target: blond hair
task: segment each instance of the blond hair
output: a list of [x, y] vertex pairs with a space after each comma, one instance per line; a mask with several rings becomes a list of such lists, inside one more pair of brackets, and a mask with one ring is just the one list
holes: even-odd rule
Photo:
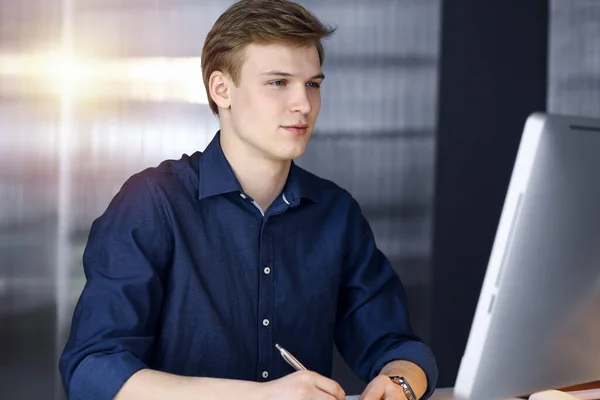
[[211, 97], [209, 91], [209, 81], [211, 74], [215, 71], [220, 71], [229, 75], [238, 86], [243, 61], [243, 50], [250, 44], [282, 44], [301, 47], [315, 45], [322, 65], [324, 60], [324, 51], [321, 39], [330, 37], [336, 30], [324, 24], [315, 16], [302, 6], [291, 1], [281, 0], [241, 0], [232, 5], [219, 17], [206, 37], [202, 51], [201, 62], [203, 78], [210, 107], [214, 114], [218, 116], [218, 107]]

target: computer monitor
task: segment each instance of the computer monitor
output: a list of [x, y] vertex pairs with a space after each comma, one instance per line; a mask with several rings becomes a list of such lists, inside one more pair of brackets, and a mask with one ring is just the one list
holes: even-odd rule
[[494, 400], [525, 395], [546, 389], [563, 387], [600, 380], [600, 120], [538, 114], [534, 114], [527, 119], [517, 155], [467, 344], [460, 366], [454, 391], [457, 400]]

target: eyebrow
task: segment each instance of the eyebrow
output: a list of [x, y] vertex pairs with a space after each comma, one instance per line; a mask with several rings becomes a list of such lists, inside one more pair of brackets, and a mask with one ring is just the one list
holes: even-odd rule
[[[264, 73], [260, 75], [271, 76], [292, 77], [295, 75], [286, 72], [273, 70], [275, 71], [271, 71]], [[324, 79], [325, 77], [324, 73], [320, 73], [310, 78], [311, 80], [320, 79]]]

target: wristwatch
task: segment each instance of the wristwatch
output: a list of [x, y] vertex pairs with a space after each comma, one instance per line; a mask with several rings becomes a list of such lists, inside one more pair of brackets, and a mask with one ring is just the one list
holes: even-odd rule
[[409, 384], [404, 377], [398, 376], [390, 376], [389, 378], [395, 383], [399, 385], [402, 389], [405, 396], [407, 400], [417, 400], [416, 396], [414, 392]]

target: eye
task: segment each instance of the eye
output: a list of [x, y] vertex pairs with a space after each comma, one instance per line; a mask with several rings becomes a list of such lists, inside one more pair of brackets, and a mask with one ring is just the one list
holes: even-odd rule
[[321, 85], [317, 82], [311, 82], [307, 83], [307, 85], [308, 87], [317, 88], [317, 89], [321, 87]]
[[284, 80], [277, 80], [269, 82], [269, 85], [273, 86], [280, 87], [286, 86], [287, 82]]

